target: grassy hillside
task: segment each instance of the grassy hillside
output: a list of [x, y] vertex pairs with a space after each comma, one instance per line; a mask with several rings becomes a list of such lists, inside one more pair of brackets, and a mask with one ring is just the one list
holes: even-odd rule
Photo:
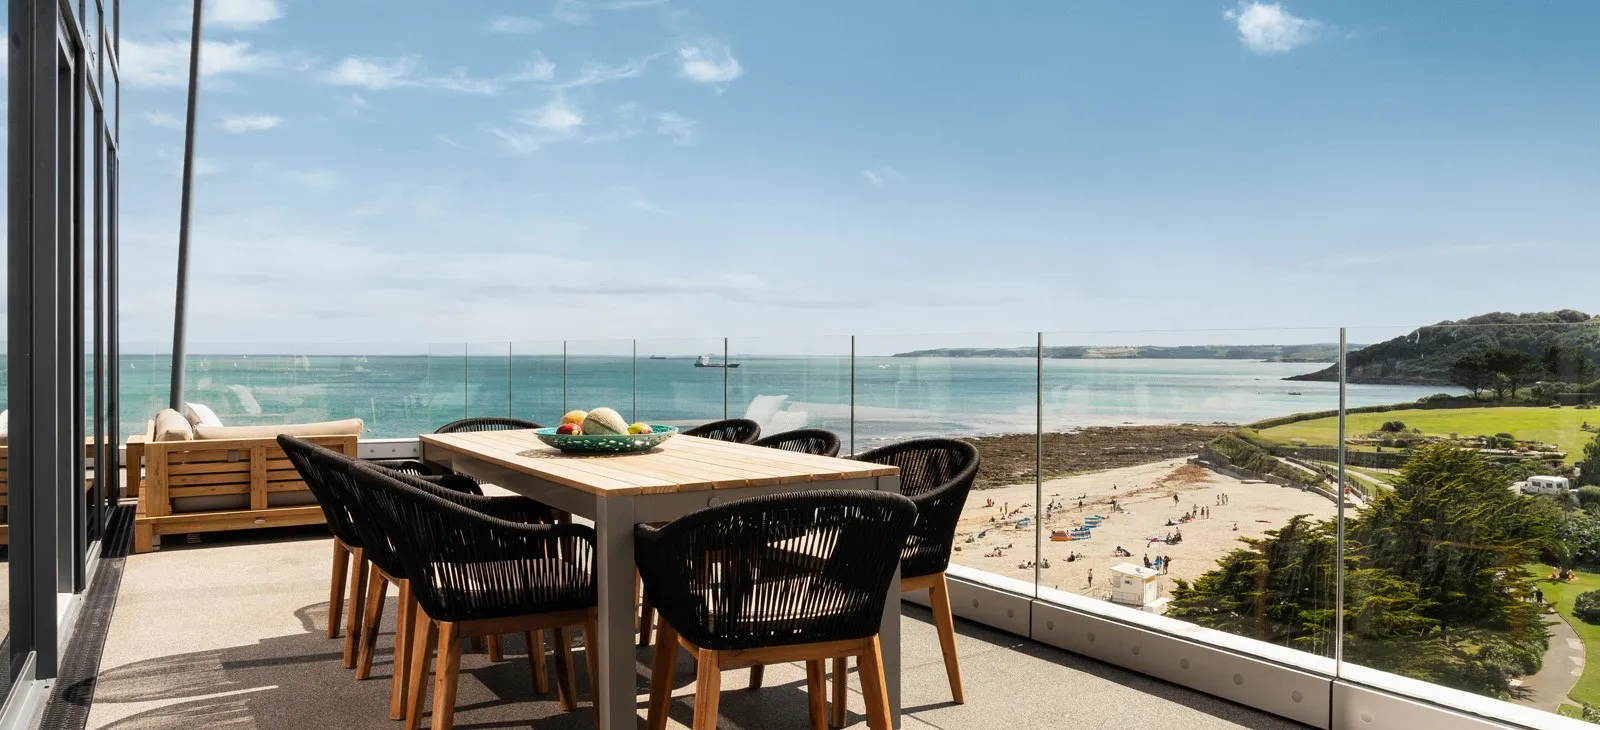
[[[1600, 424], [1600, 410], [1558, 409], [1535, 407], [1487, 407], [1438, 410], [1413, 410], [1384, 413], [1360, 413], [1347, 415], [1347, 435], [1358, 435], [1375, 431], [1386, 421], [1400, 420], [1409, 428], [1420, 429], [1424, 435], [1445, 436], [1454, 433], [1464, 436], [1489, 435], [1507, 431], [1520, 439], [1558, 444], [1568, 455], [1569, 464], [1581, 458], [1583, 445], [1594, 439], [1595, 434], [1581, 429], [1583, 423]], [[1310, 445], [1337, 445], [1337, 417], [1329, 417], [1278, 426], [1262, 430], [1260, 435], [1280, 443], [1292, 443], [1300, 439]]]
[[[1337, 361], [1338, 345], [1329, 343], [1301, 345], [1217, 345], [1195, 346], [1052, 346], [1044, 348], [1043, 355], [1049, 359], [1210, 359], [1255, 360], [1282, 362], [1332, 363]], [[1020, 358], [1033, 358], [1039, 354], [1035, 347], [1014, 348], [937, 348], [895, 354], [894, 357]]]
[[[1600, 321], [1574, 309], [1555, 312], [1518, 314], [1494, 313], [1420, 328], [1412, 333], [1350, 352], [1348, 356], [1348, 381], [1354, 383], [1448, 385], [1450, 367], [1463, 356], [1497, 347], [1518, 350], [1538, 357], [1551, 345], [1560, 345], [1586, 353], [1592, 359], [1600, 360]], [[1287, 379], [1330, 382], [1337, 380], [1337, 367], [1330, 367], [1316, 372]]]

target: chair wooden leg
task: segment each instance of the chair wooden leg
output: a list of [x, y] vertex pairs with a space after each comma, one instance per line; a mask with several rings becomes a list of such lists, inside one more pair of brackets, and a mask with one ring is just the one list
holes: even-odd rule
[[572, 672], [572, 661], [570, 648], [570, 635], [565, 627], [552, 629], [552, 640], [555, 656], [555, 669], [558, 699], [563, 710], [570, 711], [576, 709], [576, 698]]
[[650, 696], [647, 713], [647, 730], [666, 730], [671, 701], [678, 648], [678, 639], [676, 631], [667, 622], [662, 622], [657, 631], [650, 685]]
[[752, 691], [761, 689], [764, 678], [764, 673], [765, 665], [756, 664], [750, 667], [749, 685], [747, 690]]
[[870, 640], [870, 648], [858, 657], [858, 665], [867, 712], [869, 730], [890, 730], [889, 715], [890, 713], [885, 679], [882, 668], [881, 651], [878, 636], [873, 636]]
[[434, 704], [432, 718], [432, 730], [453, 730], [453, 718], [458, 684], [461, 650], [457, 624], [450, 622], [443, 622], [439, 624], [438, 653], [438, 669], [435, 674]]
[[846, 725], [848, 718], [847, 693], [847, 679], [848, 657], [839, 657], [831, 660], [832, 666], [832, 689], [831, 726], [837, 728], [842, 728]]
[[651, 645], [652, 628], [655, 624], [655, 610], [647, 595], [643, 595], [642, 588], [637, 588], [638, 582], [636, 578], [636, 591], [639, 595], [638, 603], [639, 609], [638, 647], [646, 647]]
[[489, 660], [496, 663], [504, 661], [503, 649], [500, 635], [491, 635], [486, 638], [487, 650]]
[[702, 649], [698, 653], [697, 681], [692, 730], [715, 730], [717, 725], [720, 697], [720, 669], [718, 656], [716, 651]]
[[418, 609], [413, 630], [411, 658], [409, 664], [409, 673], [407, 693], [407, 708], [404, 726], [405, 730], [418, 730], [426, 696], [426, 683], [438, 629], [436, 624], [422, 611]]
[[370, 572], [367, 588], [367, 604], [362, 628], [356, 677], [359, 680], [367, 679], [370, 675], [382, 613], [387, 594], [388, 581], [380, 572], [375, 569]]
[[588, 682], [592, 698], [592, 704], [596, 718], [597, 728], [600, 721], [599, 714], [600, 710], [598, 668], [599, 661], [598, 652], [599, 648], [596, 642], [598, 635], [597, 617], [593, 614], [581, 627]]
[[468, 640], [473, 651], [483, 651], [485, 647], [483, 637], [472, 637]]
[[406, 700], [412, 649], [411, 638], [419, 607], [410, 589], [409, 581], [401, 580], [400, 585], [400, 592], [397, 610], [394, 656], [392, 679], [390, 716], [392, 720], [403, 720], [405, 716]]
[[366, 588], [370, 564], [364, 559], [362, 548], [356, 548], [350, 552], [355, 568], [349, 571], [349, 584], [343, 660], [346, 668], [355, 668], [357, 662], [359, 637], [362, 624], [362, 613], [365, 608]]
[[344, 607], [345, 585], [348, 570], [350, 553], [339, 539], [333, 539], [333, 554], [331, 570], [330, 593], [328, 617], [328, 638], [335, 638], [339, 636]]
[[827, 694], [826, 669], [823, 660], [808, 660], [806, 664], [806, 678], [810, 726], [810, 730], [826, 730], [828, 721], [826, 704]]
[[964, 704], [964, 691], [957, 654], [954, 628], [947, 582], [944, 575], [940, 575], [929, 589], [930, 603], [953, 699], [956, 704]]
[[531, 677], [536, 692], [541, 695], [549, 692], [549, 686], [544, 641], [544, 630], [524, 632], [524, 637], [529, 649], [529, 657]]

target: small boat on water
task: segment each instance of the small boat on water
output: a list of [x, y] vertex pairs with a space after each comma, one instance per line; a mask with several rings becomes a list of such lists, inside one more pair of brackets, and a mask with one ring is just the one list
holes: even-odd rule
[[648, 357], [648, 359], [653, 360], [665, 360], [668, 358], [665, 356], [653, 355]]
[[741, 365], [738, 363], [724, 363], [712, 361], [710, 355], [703, 355], [698, 357], [694, 363], [694, 367], [725, 368], [736, 368]]

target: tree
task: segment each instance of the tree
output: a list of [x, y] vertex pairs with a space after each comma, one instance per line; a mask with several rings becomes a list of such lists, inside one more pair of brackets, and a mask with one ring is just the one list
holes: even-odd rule
[[1484, 353], [1483, 358], [1488, 371], [1494, 375], [1492, 386], [1495, 391], [1497, 400], [1504, 401], [1507, 395], [1513, 398], [1521, 385], [1537, 378], [1540, 372], [1540, 364], [1537, 358], [1523, 351], [1506, 348], [1494, 348]]
[[1540, 362], [1547, 378], [1560, 382], [1579, 385], [1589, 382], [1596, 377], [1597, 368], [1594, 362], [1584, 352], [1559, 345], [1551, 345], [1545, 351]]
[[1471, 391], [1475, 399], [1480, 397], [1482, 391], [1492, 385], [1494, 381], [1494, 375], [1489, 369], [1482, 353], [1474, 353], [1459, 358], [1452, 366], [1449, 372], [1450, 382]]
[[1584, 486], [1600, 486], [1600, 435], [1584, 446], [1584, 458], [1576, 464], [1580, 470], [1579, 485]]

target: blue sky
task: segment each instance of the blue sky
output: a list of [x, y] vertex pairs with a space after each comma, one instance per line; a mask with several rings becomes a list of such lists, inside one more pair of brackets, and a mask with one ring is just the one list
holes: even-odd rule
[[[1600, 4], [1569, 2], [1400, 3], [1359, 1], [1070, 3], [580, 1], [208, 0], [191, 297], [191, 338], [198, 342], [427, 342], [645, 337], [1257, 328], [1419, 324], [1495, 310], [1600, 309], [1593, 286], [1600, 247], [1600, 43]], [[164, 341], [170, 334], [187, 48], [188, 0], [124, 2], [122, 115], [126, 339]]]

